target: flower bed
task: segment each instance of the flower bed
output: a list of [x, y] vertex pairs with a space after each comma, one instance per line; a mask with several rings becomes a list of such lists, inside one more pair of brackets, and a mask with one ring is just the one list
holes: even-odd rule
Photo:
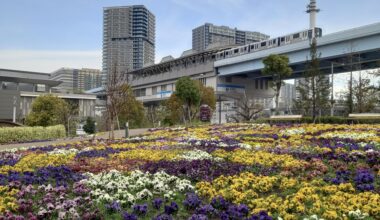
[[154, 129], [139, 137], [111, 141], [103, 140], [54, 145], [38, 148], [28, 148], [0, 152], [0, 219], [179, 219], [245, 219], [304, 219], [308, 220], [329, 219], [380, 219], [380, 125], [292, 125], [286, 124], [270, 126], [265, 124], [229, 124], [221, 126], [206, 126], [187, 128], [170, 128]]

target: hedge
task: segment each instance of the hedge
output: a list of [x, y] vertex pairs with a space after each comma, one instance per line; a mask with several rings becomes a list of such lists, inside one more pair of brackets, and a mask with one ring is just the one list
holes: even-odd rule
[[[317, 117], [315, 122], [317, 123], [326, 124], [375, 124], [380, 123], [380, 119], [376, 118], [366, 118], [356, 119], [344, 117], [332, 116], [323, 116], [321, 117]], [[312, 117], [303, 117], [300, 119], [277, 119], [261, 118], [256, 120], [255, 122], [258, 123], [270, 123], [274, 124], [281, 123], [313, 123]]]
[[65, 127], [62, 125], [55, 125], [57, 126], [39, 127], [41, 126], [33, 127], [10, 127], [0, 128], [0, 144], [11, 143], [18, 143], [35, 141], [46, 140], [61, 138], [65, 137], [66, 135]]

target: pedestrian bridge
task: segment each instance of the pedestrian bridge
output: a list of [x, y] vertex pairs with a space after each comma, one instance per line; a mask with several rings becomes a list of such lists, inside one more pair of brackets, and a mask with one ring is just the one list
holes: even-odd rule
[[[364, 26], [343, 31], [330, 34], [317, 38], [318, 52], [320, 55], [320, 70], [329, 75], [332, 71], [336, 73], [379, 68], [380, 66], [380, 22], [373, 24]], [[288, 45], [250, 53], [215, 61], [214, 65], [216, 72], [219, 76], [243, 76], [253, 78], [258, 78], [263, 77], [261, 71], [264, 67], [262, 60], [271, 54], [283, 54], [288, 56], [294, 74], [289, 78], [296, 78], [301, 77], [306, 65], [308, 57], [310, 57], [310, 41], [304, 41]]]

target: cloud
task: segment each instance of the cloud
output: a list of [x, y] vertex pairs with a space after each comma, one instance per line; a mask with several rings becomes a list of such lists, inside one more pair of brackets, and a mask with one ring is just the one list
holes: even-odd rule
[[44, 72], [50, 73], [62, 67], [79, 68], [92, 68], [101, 69], [102, 59], [102, 54], [101, 50], [90, 50], [86, 51], [64, 50], [0, 50], [0, 68], [7, 69], [11, 69], [31, 71]]

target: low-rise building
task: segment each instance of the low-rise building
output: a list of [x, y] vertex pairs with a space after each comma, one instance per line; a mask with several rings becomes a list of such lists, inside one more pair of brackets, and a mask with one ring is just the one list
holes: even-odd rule
[[57, 93], [52, 93], [52, 88], [60, 85], [63, 81], [54, 80], [50, 79], [50, 74], [46, 73], [35, 72], [4, 69], [0, 69], [0, 120], [9, 120], [22, 122], [29, 113], [34, 99], [41, 95], [48, 94], [52, 94], [64, 99], [77, 106], [78, 108], [78, 118], [84, 118], [89, 116], [94, 117], [95, 115], [95, 106], [96, 96], [89, 94], [79, 94]]

